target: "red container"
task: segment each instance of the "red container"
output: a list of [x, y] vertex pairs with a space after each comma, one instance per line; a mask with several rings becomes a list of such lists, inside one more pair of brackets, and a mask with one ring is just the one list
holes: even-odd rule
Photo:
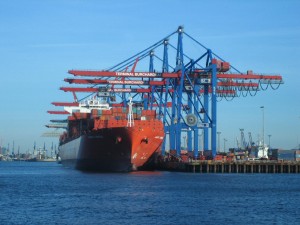
[[118, 113], [122, 113], [122, 108], [116, 107], [114, 108], [112, 108], [112, 112]]
[[181, 150], [181, 154], [187, 154], [189, 152], [186, 150]]
[[102, 110], [102, 115], [111, 115], [112, 113], [112, 111], [110, 110]]
[[156, 116], [156, 111], [154, 110], [142, 110], [142, 116]]
[[181, 158], [183, 162], [188, 162], [189, 161], [189, 157], [186, 155], [181, 155]]
[[200, 157], [200, 160], [205, 160], [206, 159], [204, 155], [200, 155], [199, 159]]
[[213, 64], [216, 64], [217, 66], [217, 70], [219, 71], [221, 69], [222, 63], [221, 61], [214, 58], [214, 59], [211, 60], [212, 65]]
[[233, 158], [231, 157], [227, 157], [227, 161], [229, 162], [233, 161]]
[[230, 64], [227, 62], [223, 62], [222, 61], [221, 66], [220, 72], [227, 72], [230, 68]]
[[223, 160], [223, 156], [221, 155], [216, 155], [214, 159], [214, 160], [219, 161]]

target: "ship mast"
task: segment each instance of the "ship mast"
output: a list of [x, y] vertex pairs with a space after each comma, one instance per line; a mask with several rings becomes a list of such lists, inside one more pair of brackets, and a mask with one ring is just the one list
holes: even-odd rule
[[134, 125], [133, 113], [132, 108], [133, 103], [132, 102], [132, 97], [129, 97], [129, 101], [128, 106], [129, 106], [128, 113], [128, 118], [127, 127], [133, 127]]

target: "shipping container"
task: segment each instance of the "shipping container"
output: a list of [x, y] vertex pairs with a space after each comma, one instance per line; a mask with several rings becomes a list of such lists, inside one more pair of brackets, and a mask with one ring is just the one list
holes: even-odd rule
[[121, 113], [122, 112], [122, 108], [116, 107], [114, 108], [112, 108], [112, 112], [115, 113]]
[[203, 150], [203, 154], [206, 158], [208, 156], [212, 157], [212, 151], [210, 150], [205, 150], [204, 152]]
[[201, 160], [205, 160], [206, 159], [204, 155], [200, 155], [199, 159]]
[[223, 156], [221, 155], [216, 155], [214, 159], [216, 161], [222, 161], [223, 160]]
[[181, 154], [187, 154], [189, 152], [186, 150], [181, 150]]
[[220, 72], [227, 72], [230, 68], [230, 63], [228, 62], [223, 62], [222, 61], [221, 66]]
[[92, 109], [91, 112], [92, 115], [98, 115], [98, 110], [96, 109]]
[[227, 157], [227, 159], [225, 159], [229, 162], [233, 161], [233, 157]]
[[295, 150], [288, 150], [276, 149], [272, 149], [272, 153], [271, 155], [272, 159], [279, 160], [295, 160]]
[[112, 111], [110, 110], [102, 110], [102, 115], [111, 115], [112, 113]]
[[183, 162], [188, 162], [189, 160], [189, 159], [188, 155], [181, 155], [181, 158]]
[[156, 115], [156, 111], [152, 110], [142, 110], [142, 116], [155, 116]]

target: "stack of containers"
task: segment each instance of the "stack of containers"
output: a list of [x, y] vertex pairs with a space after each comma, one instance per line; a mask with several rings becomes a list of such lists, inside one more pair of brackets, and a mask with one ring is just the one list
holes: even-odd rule
[[276, 149], [272, 149], [272, 159], [276, 160], [280, 160], [291, 161], [295, 160], [295, 150], [288, 150]]
[[101, 116], [102, 114], [102, 110], [94, 109], [92, 109], [91, 114], [91, 118], [97, 118]]
[[134, 119], [139, 119], [141, 117], [141, 113], [143, 108], [141, 107], [134, 107], [133, 109], [133, 113]]
[[147, 120], [151, 119], [155, 119], [156, 115], [156, 111], [152, 110], [142, 110], [142, 117], [143, 115], [146, 119]]
[[100, 117], [101, 120], [107, 120], [111, 117], [112, 113], [112, 111], [110, 110], [102, 110], [102, 115]]

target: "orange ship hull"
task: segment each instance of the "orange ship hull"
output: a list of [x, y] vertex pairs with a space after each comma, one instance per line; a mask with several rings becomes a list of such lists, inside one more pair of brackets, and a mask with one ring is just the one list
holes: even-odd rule
[[59, 150], [59, 155], [63, 164], [74, 166], [76, 168], [82, 170], [104, 171], [119, 172], [124, 172], [143, 169], [153, 154], [160, 149], [164, 135], [164, 131], [162, 122], [156, 119], [146, 120], [134, 120], [134, 125], [131, 127], [127, 127], [127, 120], [108, 120], [94, 119], [94, 127], [91, 131], [60, 145]]
[[133, 166], [133, 169], [138, 169], [145, 165], [154, 152], [158, 151], [162, 143], [164, 135], [163, 126], [160, 121], [137, 121], [134, 128], [128, 128], [129, 133], [132, 141], [131, 162]]

